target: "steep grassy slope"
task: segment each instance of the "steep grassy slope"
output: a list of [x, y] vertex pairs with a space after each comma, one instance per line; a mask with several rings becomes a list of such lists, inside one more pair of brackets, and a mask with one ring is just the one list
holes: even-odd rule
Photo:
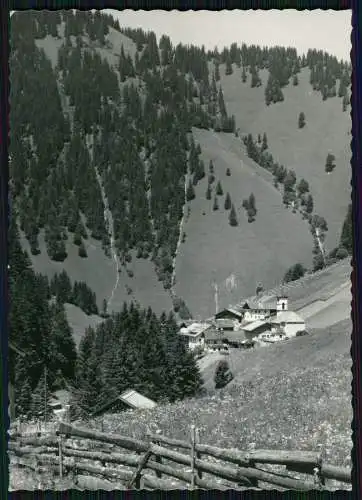
[[[43, 273], [50, 277], [64, 269], [73, 281], [85, 281], [96, 294], [98, 306], [101, 310], [103, 299], [109, 300], [117, 278], [116, 269], [113, 260], [105, 255], [100, 242], [90, 238], [84, 242], [88, 257], [83, 259], [79, 257], [77, 248], [71, 240], [66, 242], [68, 256], [63, 263], [50, 260], [46, 252], [42, 233], [39, 239], [41, 253], [35, 256], [30, 254], [28, 241], [23, 237], [21, 242], [30, 256], [35, 271]], [[122, 268], [120, 279], [111, 304], [110, 311], [120, 311], [124, 301], [132, 300], [139, 301], [144, 308], [149, 306], [158, 314], [172, 309], [171, 297], [158, 280], [152, 263], [148, 260], [136, 259], [134, 255], [133, 262], [127, 265], [127, 269], [133, 272], [133, 277], [128, 276], [126, 269]]]
[[79, 346], [79, 343], [84, 334], [85, 329], [88, 327], [96, 328], [96, 326], [104, 319], [96, 315], [88, 315], [83, 312], [80, 308], [71, 304], [65, 304], [65, 309], [67, 317], [68, 322], [73, 332], [73, 337], [75, 341], [77, 346]]
[[[142, 438], [146, 432], [159, 430], [162, 434], [188, 440], [191, 423], [199, 428], [202, 442], [227, 447], [249, 450], [255, 448], [277, 448], [322, 451], [325, 460], [336, 465], [350, 466], [352, 408], [350, 396], [351, 378], [350, 337], [348, 324], [343, 322], [326, 331], [315, 331], [311, 336], [299, 338], [283, 345], [276, 345], [239, 354], [237, 375], [234, 384], [215, 394], [174, 404], [161, 405], [151, 410], [137, 412], [137, 416], [131, 411], [120, 414], [106, 415], [103, 424], [105, 430]], [[100, 424], [98, 420], [87, 425], [100, 429]]]
[[[265, 288], [273, 287], [282, 279], [287, 269], [298, 261], [311, 267], [313, 242], [307, 225], [299, 216], [283, 208], [281, 195], [273, 186], [272, 176], [248, 158], [239, 139], [230, 134], [194, 129], [194, 138], [200, 143], [206, 168], [210, 159], [215, 163], [216, 181], [221, 180], [224, 193], [229, 192], [237, 210], [239, 225], [232, 228], [228, 222], [228, 214], [224, 209], [224, 196], [219, 198], [219, 211], [212, 211], [213, 200], [206, 200], [207, 179], [203, 179], [196, 188], [196, 199], [190, 203], [190, 217], [186, 219], [183, 229], [187, 235], [176, 258], [176, 293], [184, 299], [195, 316], [206, 317], [215, 311], [213, 281], [219, 285], [219, 306], [224, 306], [254, 292], [257, 283], [262, 282]], [[264, 85], [258, 88], [250, 88], [250, 74], [246, 83], [241, 82], [241, 70], [234, 65], [234, 74], [225, 77], [225, 65], [221, 64], [219, 69], [227, 112], [235, 115], [237, 128], [242, 132], [267, 133], [269, 148], [275, 159], [296, 172], [298, 179], [305, 178], [309, 183], [315, 206], [315, 212], [325, 217], [329, 227], [326, 244], [329, 251], [337, 244], [350, 197], [349, 132], [350, 124], [349, 110], [343, 114], [341, 98], [331, 98], [323, 102], [320, 93], [314, 92], [309, 83], [309, 70], [305, 68], [298, 76], [300, 85], [283, 88], [284, 102], [266, 107], [264, 93], [268, 73], [265, 69], [259, 72]], [[99, 303], [109, 298], [116, 280], [114, 262], [105, 256], [98, 243], [90, 239], [86, 243], [88, 259], [79, 259], [76, 247], [69, 243], [69, 256], [63, 264], [50, 261], [43, 250], [40, 256], [31, 256], [36, 269], [50, 274], [64, 267], [73, 279], [86, 281], [96, 292]], [[134, 258], [129, 267], [135, 275], [131, 278], [124, 269], [111, 306], [115, 311], [125, 299], [137, 299], [145, 306], [150, 305], [158, 312], [172, 309], [169, 294], [158, 280], [152, 262]], [[100, 54], [116, 69], [121, 48], [134, 59], [137, 44], [111, 27], [106, 37], [106, 46], [102, 47], [83, 36], [83, 41]], [[48, 35], [36, 41], [37, 46], [42, 48], [55, 67], [61, 40]], [[257, 216], [254, 223], [249, 224], [241, 203], [252, 191], [256, 197]], [[323, 168], [328, 151], [335, 154], [337, 167], [331, 175], [326, 174]], [[306, 126], [301, 130], [296, 126], [300, 110], [306, 114]], [[58, 28], [59, 37], [64, 36], [64, 21]], [[232, 171], [231, 178], [224, 175], [227, 167]], [[63, 107], [67, 105], [67, 99], [63, 99]], [[44, 248], [41, 236], [40, 247]]]
[[[292, 81], [283, 90], [284, 98], [283, 102], [266, 106], [264, 94], [268, 74], [267, 70], [259, 71], [263, 85], [257, 88], [250, 88], [250, 74], [245, 84], [241, 81], [241, 70], [234, 65], [234, 74], [225, 76], [225, 65], [220, 65], [221, 84], [223, 89], [225, 102], [228, 113], [235, 115], [236, 126], [243, 133], [252, 133], [255, 138], [260, 133], [266, 132], [270, 151], [275, 159], [286, 167], [295, 171], [298, 179], [304, 177], [310, 184], [310, 189], [314, 199], [315, 212], [326, 219], [329, 227], [326, 242], [327, 249], [331, 250], [338, 242], [342, 225], [351, 197], [350, 135], [351, 127], [350, 107], [342, 113], [342, 98], [334, 97], [323, 101], [320, 92], [314, 91], [309, 83], [310, 69], [304, 68], [298, 76], [299, 86], [293, 86]], [[336, 156], [336, 168], [329, 176], [324, 169], [326, 158], [329, 152]], [[306, 125], [303, 129], [298, 129], [298, 118], [300, 111], [305, 113]]]
[[[212, 283], [214, 279], [219, 286], [219, 296], [220, 308], [253, 293], [258, 282], [262, 282], [265, 288], [273, 287], [281, 281], [288, 267], [299, 261], [311, 266], [313, 242], [308, 225], [300, 216], [283, 207], [281, 195], [273, 185], [271, 175], [256, 164], [243, 153], [239, 139], [230, 134], [194, 129], [194, 136], [201, 146], [203, 159], [207, 168], [210, 160], [214, 163], [216, 180], [211, 201], [206, 199], [207, 179], [203, 179], [195, 189], [196, 199], [190, 202], [190, 216], [184, 226], [186, 237], [185, 243], [181, 244], [176, 266], [176, 293], [186, 299], [191, 311], [204, 317], [212, 314], [215, 310]], [[255, 222], [249, 223], [244, 209], [241, 205], [244, 198], [248, 198], [251, 193], [255, 194], [257, 213]], [[230, 227], [228, 217], [229, 212], [224, 209], [225, 192], [229, 192], [236, 209], [239, 225], [235, 227]], [[219, 197], [219, 210], [213, 212], [213, 201], [217, 180], [221, 181], [224, 195]], [[226, 287], [226, 279], [234, 275], [236, 286], [231, 290]], [[226, 168], [230, 168], [231, 176], [226, 176]]]
[[276, 296], [282, 293], [287, 293], [289, 300], [289, 308], [299, 313], [306, 322], [307, 328], [326, 328], [344, 320], [350, 320], [351, 316], [351, 282], [350, 277], [352, 269], [350, 263], [350, 259], [346, 259], [314, 274], [307, 275], [301, 279], [287, 284], [283, 286], [279, 286], [272, 290], [267, 291], [261, 299], [261, 302], [267, 302], [276, 298]]

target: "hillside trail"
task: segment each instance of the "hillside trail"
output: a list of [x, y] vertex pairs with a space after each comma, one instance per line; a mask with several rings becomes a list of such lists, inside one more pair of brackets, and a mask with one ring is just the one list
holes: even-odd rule
[[103, 214], [104, 216], [104, 221], [110, 240], [110, 250], [112, 259], [115, 265], [115, 283], [112, 289], [111, 294], [107, 302], [106, 311], [107, 313], [113, 300], [115, 292], [118, 288], [120, 276], [120, 270], [121, 268], [118, 257], [115, 242], [115, 237], [113, 217], [110, 209], [108, 199], [104, 187], [102, 179], [97, 166], [94, 161], [93, 149], [94, 145], [94, 139], [93, 135], [87, 137], [87, 144], [91, 159], [94, 169], [98, 184], [100, 189], [104, 210]]
[[170, 290], [171, 298], [175, 298], [176, 294], [175, 292], [176, 276], [176, 261], [180, 246], [182, 242], [183, 233], [183, 229], [187, 212], [188, 203], [187, 200], [187, 188], [189, 180], [189, 175], [188, 171], [185, 175], [184, 192], [184, 196], [185, 196], [183, 208], [182, 207], [183, 212], [179, 227], [179, 236], [175, 252], [172, 263], [173, 270], [171, 280], [171, 286]]

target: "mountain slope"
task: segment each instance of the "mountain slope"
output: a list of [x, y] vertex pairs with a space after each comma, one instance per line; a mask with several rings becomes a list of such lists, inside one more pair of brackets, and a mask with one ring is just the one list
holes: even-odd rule
[[[213, 285], [218, 284], [220, 307], [253, 293], [259, 281], [268, 289], [280, 282], [288, 268], [298, 262], [310, 268], [312, 264], [314, 243], [308, 222], [297, 212], [283, 206], [283, 181], [275, 188], [273, 174], [247, 157], [244, 143], [231, 132], [259, 134], [267, 133], [270, 154], [289, 170], [295, 170], [297, 181], [307, 179], [314, 201], [314, 214], [325, 217], [329, 230], [326, 237], [327, 253], [338, 244], [344, 218], [350, 201], [348, 127], [351, 120], [348, 111], [343, 113], [341, 98], [333, 96], [333, 88], [343, 79], [348, 88], [349, 66], [312, 50], [302, 58], [292, 50], [280, 48], [264, 49], [242, 46], [208, 53], [197, 47], [173, 46], [169, 38], [163, 36], [158, 44], [154, 33], [121, 28], [109, 15], [70, 12], [12, 16], [12, 157], [13, 197], [19, 216], [23, 246], [28, 249], [35, 269], [50, 276], [64, 268], [72, 279], [86, 282], [96, 293], [99, 306], [113, 295], [109, 310], [118, 311], [124, 300], [135, 300], [158, 311], [171, 311], [174, 298], [182, 298], [195, 316], [208, 316], [215, 310]], [[252, 194], [256, 197], [257, 214], [254, 222], [248, 222], [242, 202]], [[283, 92], [284, 101], [265, 105], [264, 93], [273, 77], [276, 94]], [[207, 171], [210, 159], [214, 162], [215, 178], [211, 200], [206, 199], [208, 176], [200, 175], [200, 169]], [[235, 206], [238, 226], [230, 226], [223, 201], [228, 191]], [[328, 151], [336, 156], [336, 168], [329, 176], [323, 169]], [[219, 210], [212, 210], [217, 181], [222, 183], [223, 196], [219, 196]], [[35, 89], [49, 88], [49, 105], [45, 108]], [[188, 179], [194, 184], [195, 198], [184, 205]], [[300, 110], [306, 114], [306, 127], [298, 129], [297, 122]], [[261, 85], [251, 89], [250, 81], [258, 73]], [[190, 132], [199, 148], [192, 151]], [[241, 79], [242, 65], [248, 77], [244, 84]], [[214, 79], [216, 64], [222, 79]], [[114, 262], [118, 259], [121, 271], [118, 275]], [[104, 216], [107, 206], [113, 217]], [[327, 99], [321, 100], [328, 86]]]
[[[296, 262], [301, 262], [307, 266], [311, 266], [313, 244], [308, 225], [300, 216], [283, 207], [281, 194], [273, 185], [271, 175], [252, 161], [242, 152], [239, 139], [230, 134], [220, 133], [197, 129], [193, 129], [195, 140], [200, 143], [202, 152], [201, 156], [207, 166], [212, 159], [215, 170], [215, 184], [220, 180], [225, 195], [219, 197], [219, 210], [213, 211], [214, 188], [211, 201], [206, 199], [207, 179], [202, 180], [195, 189], [196, 197], [190, 204], [191, 214], [184, 227], [186, 238], [180, 249], [176, 266], [176, 294], [187, 298], [192, 311], [196, 305], [195, 312], [204, 317], [210, 316], [215, 310], [213, 285], [213, 279], [220, 286], [219, 305], [223, 307], [253, 293], [258, 283], [262, 282], [265, 288], [273, 287], [281, 281], [287, 269]], [[241, 202], [253, 192], [255, 196], [257, 213], [254, 223], [249, 223]], [[225, 196], [228, 191], [237, 211], [238, 227], [229, 226], [229, 211], [224, 209]], [[228, 291], [224, 282], [232, 275], [236, 280], [233, 290]], [[228, 167], [232, 176], [225, 175]]]
[[[286, 167], [295, 171], [298, 179], [303, 178], [308, 181], [314, 201], [315, 212], [326, 219], [329, 229], [326, 239], [326, 244], [330, 251], [338, 244], [342, 225], [348, 205], [351, 201], [351, 151], [350, 147], [351, 135], [351, 119], [349, 106], [346, 112], [342, 113], [342, 99], [338, 97], [329, 98], [323, 101], [320, 92], [314, 91], [309, 83], [310, 73], [309, 68], [302, 68], [298, 76], [299, 84], [294, 87], [292, 81], [283, 89], [284, 101], [266, 107], [264, 94], [268, 76], [267, 70], [261, 70], [259, 74], [263, 85], [255, 88], [250, 87], [250, 74], [244, 84], [241, 79], [241, 70], [234, 65], [234, 74], [225, 76], [225, 65], [220, 64], [221, 85], [223, 89], [225, 104], [229, 113], [235, 115], [236, 128], [240, 128], [240, 133], [251, 133], [255, 136], [266, 131], [269, 146], [274, 158]], [[336, 169], [329, 175], [324, 171], [327, 153], [335, 154]], [[303, 129], [298, 129], [298, 117], [300, 112], [305, 112], [306, 124]]]

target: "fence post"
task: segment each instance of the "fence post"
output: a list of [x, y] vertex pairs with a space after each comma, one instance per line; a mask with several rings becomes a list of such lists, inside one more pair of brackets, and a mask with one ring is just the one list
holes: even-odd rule
[[193, 490], [195, 487], [195, 444], [196, 440], [195, 425], [191, 425], [191, 475], [191, 489]]
[[59, 475], [62, 480], [63, 477], [63, 466], [62, 447], [62, 435], [59, 435], [58, 438], [58, 442], [59, 460]]
[[[200, 444], [200, 435], [198, 427], [195, 431], [195, 440], [196, 444]], [[202, 472], [199, 468], [197, 471], [198, 477], [200, 479], [202, 479]], [[201, 460], [201, 453], [197, 452], [196, 453], [196, 458], [199, 460]]]
[[[155, 459], [156, 463], [161, 464], [162, 464], [162, 459], [160, 455], [155, 455]], [[162, 473], [160, 471], [156, 471], [156, 476], [157, 478], [161, 478], [162, 477]], [[155, 444], [159, 446], [162, 444], [159, 441], [155, 441]]]
[[321, 468], [320, 466], [314, 468], [313, 471], [314, 482], [316, 486], [316, 488], [321, 489], [325, 486], [325, 482], [324, 478], [321, 473]]

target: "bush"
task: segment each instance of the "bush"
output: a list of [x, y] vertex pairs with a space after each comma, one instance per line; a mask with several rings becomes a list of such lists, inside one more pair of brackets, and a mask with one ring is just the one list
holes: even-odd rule
[[87, 253], [84, 245], [83, 242], [79, 245], [78, 250], [78, 254], [81, 258], [85, 258], [87, 257]]
[[305, 275], [306, 270], [302, 264], [298, 263], [292, 266], [291, 266], [287, 272], [284, 277], [284, 281], [287, 282], [294, 281], [299, 279]]
[[215, 385], [215, 389], [220, 389], [224, 387], [234, 378], [229, 366], [228, 362], [224, 360], [221, 360], [218, 364], [215, 373], [214, 379]]
[[301, 330], [303, 331], [299, 331], [296, 333], [296, 337], [304, 336], [310, 334], [305, 330]]

